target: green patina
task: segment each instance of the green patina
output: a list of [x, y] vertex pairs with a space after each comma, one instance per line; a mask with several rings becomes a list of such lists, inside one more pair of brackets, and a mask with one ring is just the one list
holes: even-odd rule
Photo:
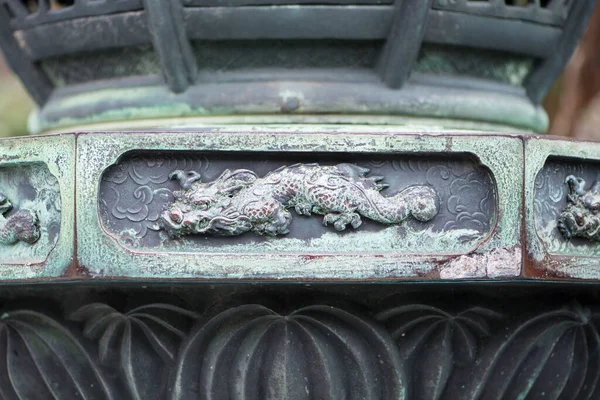
[[598, 269], [598, 248], [597, 243], [593, 242], [588, 246], [577, 246], [561, 237], [557, 238], [552, 232], [556, 229], [556, 223], [551, 223], [546, 226], [538, 226], [536, 222], [539, 217], [536, 213], [535, 203], [536, 187], [536, 178], [544, 167], [549, 157], [562, 158], [565, 163], [584, 163], [588, 162], [597, 163], [600, 159], [600, 145], [596, 143], [546, 139], [539, 137], [531, 137], [526, 143], [527, 164], [525, 171], [525, 203], [527, 240], [529, 257], [539, 264], [537, 268], [542, 276], [547, 273], [577, 279], [600, 279], [600, 269]]
[[[177, 94], [170, 92], [161, 79], [160, 62], [152, 46], [146, 44], [119, 49], [108, 49], [85, 55], [67, 55], [43, 61], [41, 65], [57, 88], [50, 101], [44, 106], [31, 125], [35, 133], [96, 123], [178, 117], [256, 115], [271, 116], [288, 114], [391, 115], [419, 118], [438, 118], [452, 120], [462, 129], [475, 122], [496, 124], [522, 131], [545, 132], [548, 126], [546, 113], [524, 96], [523, 83], [535, 64], [531, 56], [457, 46], [445, 46], [426, 43], [421, 48], [410, 79], [400, 91], [374, 83], [378, 79], [372, 70], [384, 41], [295, 40], [291, 41], [239, 40], [213, 42], [195, 41], [193, 51], [201, 72], [197, 82], [184, 93]], [[331, 69], [330, 74], [354, 72], [348, 82], [322, 77], [317, 71]], [[292, 110], [285, 106], [284, 92], [297, 93], [300, 100]], [[273, 78], [273, 68], [287, 74]], [[308, 82], [300, 85], [293, 81]]]
[[422, 48], [418, 59], [412, 72], [465, 76], [491, 80], [517, 86], [522, 86], [525, 79], [534, 66], [534, 58], [530, 56], [517, 55], [489, 50], [462, 48], [429, 44], [425, 44]]
[[[225, 128], [192, 133], [147, 134], [139, 133], [117, 134], [81, 134], [78, 139], [78, 162], [85, 166], [77, 176], [78, 196], [78, 261], [90, 273], [98, 277], [244, 279], [364, 280], [415, 279], [434, 273], [438, 264], [453, 258], [449, 253], [468, 254], [472, 252], [484, 254], [500, 248], [520, 248], [520, 205], [522, 190], [522, 140], [518, 137], [450, 135], [378, 134], [315, 133], [315, 128], [293, 128], [288, 132], [259, 134]], [[332, 232], [306, 242], [277, 237], [261, 246], [236, 244], [218, 249], [193, 246], [184, 241], [159, 249], [136, 248], [132, 243], [122, 244], [105, 232], [100, 222], [97, 205], [98, 184], [104, 170], [126, 152], [134, 149], [219, 151], [312, 152], [326, 150], [330, 152], [379, 153], [437, 154], [441, 153], [474, 154], [490, 171], [496, 184], [496, 195], [499, 213], [495, 230], [488, 235], [464, 238], [473, 232], [460, 231], [446, 232], [422, 231], [418, 233], [405, 231], [405, 236], [400, 236], [396, 226], [377, 232], [353, 232], [342, 237]], [[270, 132], [266, 126], [262, 132]]]
[[20, 242], [12, 245], [0, 245], [0, 277], [4, 280], [19, 280], [37, 278], [60, 278], [73, 260], [74, 244], [75, 192], [74, 188], [75, 166], [75, 135], [57, 135], [53, 136], [34, 138], [6, 139], [0, 140], [0, 189], [11, 201], [16, 208], [33, 211], [38, 215], [41, 234], [40, 240], [31, 245]]
[[216, 248], [209, 245], [184, 239], [175, 241], [164, 233], [161, 246], [157, 248], [144, 248], [139, 239], [135, 240], [135, 232], [129, 231], [122, 232], [118, 241], [122, 246], [137, 252], [172, 252], [176, 253], [194, 251], [226, 254], [245, 253], [300, 253], [333, 254], [359, 251], [365, 254], [394, 253], [453, 254], [470, 252], [482, 241], [482, 235], [478, 231], [467, 229], [459, 229], [435, 232], [431, 228], [422, 230], [394, 226], [385, 228], [378, 232], [364, 232], [356, 231], [341, 235], [336, 232], [328, 232], [319, 237], [311, 238], [306, 240], [281, 237], [270, 238], [266, 241], [243, 244], [236, 243], [235, 237], [231, 239], [232, 244]]
[[[550, 238], [549, 233], [536, 227], [533, 203], [536, 177], [550, 157], [567, 157], [581, 163], [600, 160], [600, 145], [521, 136], [499, 135], [393, 133], [389, 127], [377, 133], [365, 133], [368, 127], [355, 127], [345, 131], [343, 127], [283, 126], [274, 131], [268, 126], [236, 129], [231, 127], [209, 128], [195, 132], [83, 134], [0, 140], [0, 184], [17, 208], [35, 210], [43, 224], [60, 224], [60, 234], [51, 240], [42, 224], [42, 239], [34, 245], [19, 244], [5, 248], [0, 259], [0, 277], [6, 281], [33, 278], [62, 278], [72, 264], [74, 248], [75, 188], [75, 144], [77, 139], [79, 172], [77, 176], [78, 262], [82, 269], [99, 278], [167, 278], [303, 280], [429, 280], [444, 269], [443, 279], [482, 279], [514, 277], [516, 269], [501, 271], [489, 270], [490, 260], [518, 260], [521, 246], [541, 271], [581, 279], [597, 279], [600, 275], [597, 267], [598, 246], [576, 247], [567, 242]], [[310, 153], [326, 150], [333, 153], [380, 154], [416, 154], [434, 157], [438, 154], [469, 154], [489, 169], [495, 188], [497, 222], [490, 234], [476, 234], [468, 230], [436, 231], [431, 229], [417, 230], [407, 226], [393, 226], [376, 231], [358, 230], [342, 235], [332, 231], [306, 240], [278, 237], [259, 243], [244, 244], [236, 243], [217, 248], [181, 240], [173, 243], [165, 234], [163, 246], [150, 249], [114, 238], [103, 228], [98, 215], [98, 184], [104, 170], [129, 151], [139, 149], [169, 151], [279, 152]], [[22, 181], [24, 176], [33, 191], [24, 198]], [[522, 245], [521, 226], [524, 219], [528, 245]], [[524, 171], [523, 139], [526, 143], [527, 165]]]
[[26, 164], [10, 167], [0, 167], [0, 191], [12, 202], [15, 209], [29, 211], [35, 214], [40, 222], [40, 238], [33, 244], [28, 244], [20, 241], [14, 244], [6, 245], [0, 244], [0, 262], [8, 264], [36, 264], [44, 261], [58, 240], [57, 229], [60, 225], [61, 211], [61, 204], [58, 180], [52, 175], [44, 164], [37, 163], [35, 164]]
[[[218, 95], [214, 94], [208, 99], [200, 87], [190, 88], [186, 93], [175, 95], [162, 86], [130, 87], [89, 90], [83, 93], [58, 95], [34, 116], [30, 128], [36, 133], [75, 126], [120, 121], [130, 121], [178, 117], [221, 116], [243, 117], [263, 116], [257, 123], [264, 123], [274, 119], [281, 123], [291, 113], [282, 113], [281, 109], [288, 93], [298, 93], [302, 98], [301, 105], [292, 115], [321, 115], [326, 119], [321, 122], [354, 123], [354, 116], [403, 116], [411, 124], [410, 118], [427, 118], [452, 121], [452, 125], [460, 129], [485, 129], [485, 125], [479, 125], [473, 122], [496, 124], [503, 128], [521, 131], [545, 132], [548, 125], [547, 115], [541, 107], [535, 106], [522, 96], [513, 93], [493, 92], [488, 93], [466, 89], [451, 90], [418, 84], [409, 84], [399, 95], [392, 89], [378, 88], [361, 93], [359, 85], [345, 93], [341, 93], [329, 99], [322, 96], [328, 91], [304, 93], [301, 85], [291, 82], [276, 85], [253, 103], [243, 99], [223, 105]], [[248, 83], [247, 87], [238, 89], [241, 94], [262, 90], [259, 84]], [[224, 92], [232, 91], [235, 84], [222, 84]], [[357, 123], [370, 124], [369, 117]], [[336, 117], [327, 120], [328, 114]], [[202, 122], [197, 120], [189, 120], [193, 123]], [[345, 86], [339, 84], [340, 91]]]

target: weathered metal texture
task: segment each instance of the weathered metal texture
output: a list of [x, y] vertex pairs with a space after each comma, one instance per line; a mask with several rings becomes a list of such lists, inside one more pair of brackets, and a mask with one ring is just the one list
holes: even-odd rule
[[476, 15], [498, 17], [496, 18], [526, 20], [553, 25], [560, 26], [564, 25], [568, 15], [569, 8], [571, 5], [571, 1], [551, 1], [489, 0], [478, 1], [468, 0], [435, 0], [433, 3], [433, 9], [448, 10]]
[[530, 277], [549, 279], [600, 279], [600, 270], [598, 264], [600, 253], [595, 233], [600, 222], [595, 209], [596, 202], [593, 185], [600, 173], [600, 145], [596, 143], [533, 138], [526, 138], [525, 197], [527, 243], [528, 247], [525, 274]]
[[198, 70], [190, 42], [185, 33], [183, 9], [182, 3], [178, 1], [143, 0], [148, 23], [153, 27], [150, 31], [155, 51], [159, 57], [164, 78], [171, 91], [175, 93], [183, 92], [196, 81]]
[[388, 86], [396, 89], [402, 86], [410, 76], [412, 68], [416, 61], [420, 51], [427, 25], [427, 20], [433, 0], [427, 0], [419, 2], [401, 1], [395, 1], [394, 18], [386, 42], [382, 50], [378, 60], [377, 69], [382, 81]]
[[[218, 115], [239, 115], [334, 114], [348, 116], [359, 114], [385, 114], [502, 123], [520, 131], [544, 132], [548, 125], [539, 101], [568, 59], [596, 0], [533, 2], [524, 7], [505, 1], [474, 2], [416, 1], [377, 2], [364, 0], [349, 4], [331, 0], [315, 3], [266, 2], [248, 0], [217, 2], [147, 1], [129, 0], [117, 3], [82, 0], [62, 4], [41, 0], [25, 4], [18, 0], [4, 0], [0, 2], [1, 43], [12, 65], [42, 107], [32, 130], [36, 133], [89, 123], [140, 119]], [[289, 92], [296, 98], [290, 107], [279, 104]], [[432, 57], [431, 47], [442, 49]], [[256, 66], [250, 61], [261, 60]]]
[[[271, 170], [263, 177], [248, 169], [226, 170], [215, 180], [202, 182], [202, 173], [195, 170], [173, 170], [166, 176], [179, 182], [180, 190], [172, 192], [174, 199], [167, 203], [159, 217], [158, 228], [166, 230], [171, 238], [178, 238], [185, 235], [237, 236], [249, 232], [264, 236], [289, 235], [294, 220], [290, 210], [303, 217], [323, 216], [322, 225], [332, 226], [340, 233], [350, 228], [357, 229], [363, 225], [363, 218], [389, 226], [404, 224], [412, 219], [422, 222], [430, 221], [439, 214], [440, 193], [430, 185], [411, 185], [390, 196], [380, 193], [390, 186], [382, 175], [369, 175], [371, 169], [354, 164], [344, 163], [328, 165], [296, 163]], [[482, 173], [474, 176], [473, 181], [486, 188], [484, 199], [476, 198], [467, 202], [483, 202], [485, 211], [489, 212], [485, 219], [492, 220], [491, 207], [486, 204], [493, 203], [492, 188], [488, 181], [481, 179]], [[153, 166], [156, 160], [151, 154], [128, 171], [132, 179], [136, 167]], [[405, 175], [401, 164], [392, 162], [392, 167]], [[379, 161], [374, 163], [379, 168], [387, 163]], [[428, 172], [435, 167], [428, 166]], [[456, 163], [449, 162], [450, 168]], [[160, 155], [161, 159], [170, 155]], [[205, 171], [211, 166], [206, 164]], [[403, 160], [405, 165], [411, 162]], [[117, 183], [123, 183], [122, 177]]]
[[[199, 153], [193, 154], [133, 152], [105, 171], [99, 188], [100, 208], [103, 225], [127, 247], [163, 249], [189, 246], [199, 251], [234, 251], [241, 244], [254, 251], [273, 250], [292, 252], [306, 250], [307, 246], [326, 253], [336, 249], [356, 250], [357, 235], [332, 234], [331, 232], [358, 229], [381, 233], [386, 226], [405, 225], [403, 229], [385, 229], [390, 236], [405, 235], [414, 230], [426, 235], [422, 228], [431, 229], [430, 236], [438, 236], [433, 231], [464, 229], [453, 234], [473, 237], [454, 243], [448, 243], [446, 250], [471, 247], [478, 237], [488, 233], [495, 220], [493, 186], [488, 171], [463, 156], [430, 161], [422, 157], [357, 157], [353, 160], [362, 166], [345, 163], [333, 165], [337, 157], [320, 154], [317, 158], [323, 165], [313, 164], [279, 165], [285, 158], [266, 152], [254, 157], [247, 155], [241, 160], [233, 156]], [[408, 247], [393, 240], [375, 240], [370, 250], [402, 251]], [[256, 234], [264, 236], [283, 236], [296, 240], [257, 240]], [[235, 238], [212, 239], [194, 235], [223, 236], [239, 236], [247, 232], [254, 234]], [[246, 169], [229, 170], [234, 166], [253, 167], [258, 173]], [[187, 241], [173, 241], [173, 237], [185, 236]], [[294, 153], [295, 160], [305, 158]]]
[[[570, 296], [530, 285], [452, 287], [417, 285], [306, 286], [281, 284], [274, 286], [248, 285], [237, 286], [137, 287], [88, 288], [72, 285], [34, 290], [4, 288], [0, 324], [0, 391], [5, 398], [69, 400], [75, 398], [150, 400], [157, 399], [242, 399], [331, 399], [408, 400], [419, 399], [462, 400], [513, 399], [595, 399], [600, 396], [599, 317], [597, 290], [572, 290]], [[44, 296], [45, 301], [22, 301], [29, 295]]]
[[[78, 135], [77, 218], [78, 261], [80, 269], [96, 279], [130, 278], [223, 280], [334, 281], [364, 280], [373, 281], [513, 278], [520, 275], [521, 257], [522, 139], [514, 136], [338, 133], [292, 130], [279, 132], [267, 131], [241, 132], [223, 128], [192, 132], [114, 134], [107, 132]], [[178, 170], [200, 172], [209, 183], [228, 169], [251, 169], [261, 176], [294, 162], [316, 162], [333, 166], [341, 161], [370, 168], [373, 176], [382, 175], [390, 185], [388, 197], [414, 185], [429, 185], [439, 196], [439, 211], [428, 223], [412, 219], [395, 227], [364, 220], [360, 229], [342, 234], [324, 226], [317, 218], [296, 215], [289, 226], [289, 234], [269, 238], [248, 234], [230, 237], [187, 236], [176, 239], [169, 236], [160, 221], [160, 214], [168, 207], [179, 184], [168, 177]], [[206, 194], [190, 194], [190, 199], [204, 199]]]
[[[503, 279], [600, 280], [598, 269], [600, 145], [521, 135], [433, 134], [398, 133], [387, 130], [377, 133], [339, 128], [282, 127], [278, 131], [262, 128], [235, 131], [230, 128], [207, 128], [196, 132], [97, 133], [0, 140], [0, 269], [2, 281], [48, 280], [177, 279], [239, 281], [441, 281]], [[183, 235], [173, 234], [172, 216], [181, 212], [194, 227]], [[425, 214], [413, 213], [421, 204], [426, 208], [432, 192], [436, 197], [435, 207]], [[316, 163], [320, 166], [290, 166], [294, 163]], [[407, 190], [417, 196], [402, 197]], [[75, 182], [75, 163], [79, 172]]]
[[[541, 107], [532, 105], [524, 96], [524, 91], [514, 88], [505, 88], [501, 85], [477, 82], [467, 78], [444, 78], [428, 76], [415, 76], [398, 91], [377, 82], [375, 75], [360, 71], [340, 71], [334, 76], [313, 71], [304, 73], [284, 72], [265, 73], [262, 77], [277, 77], [272, 81], [255, 81], [254, 76], [236, 72], [201, 74], [202, 85], [190, 87], [185, 93], [173, 94], [155, 79], [133, 80], [124, 79], [118, 88], [95, 84], [57, 90], [52, 101], [35, 116], [34, 129], [38, 131], [46, 129], [65, 130], [66, 126], [95, 124], [113, 121], [128, 121], [134, 124], [137, 120], [154, 119], [157, 127], [168, 126], [168, 122], [160, 122], [161, 118], [181, 117], [176, 124], [195, 126], [212, 123], [210, 119], [197, 118], [186, 121], [186, 117], [205, 117], [230, 115], [229, 123], [244, 123], [251, 117], [256, 124], [289, 122], [291, 117], [300, 122], [317, 118], [323, 123], [354, 123], [360, 115], [359, 123], [368, 124], [379, 117], [410, 116], [417, 118], [430, 118], [430, 125], [450, 125], [458, 129], [477, 129], [478, 125], [472, 122], [496, 124], [505, 130], [545, 131], [549, 120]], [[126, 122], [117, 129], [128, 129]], [[416, 123], [408, 119], [406, 123]]]
[[74, 257], [75, 221], [75, 135], [56, 135], [39, 138], [6, 139], [0, 140], [0, 205], [2, 215], [0, 219], [0, 279], [5, 281], [61, 277], [72, 264]]

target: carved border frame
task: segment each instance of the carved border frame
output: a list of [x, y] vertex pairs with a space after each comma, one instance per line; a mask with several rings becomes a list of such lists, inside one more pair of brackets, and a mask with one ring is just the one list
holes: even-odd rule
[[60, 232], [57, 242], [43, 262], [34, 264], [27, 264], [3, 263], [0, 254], [0, 279], [4, 281], [63, 277], [74, 261], [75, 243], [75, 158], [76, 136], [66, 134], [64, 135], [51, 135], [43, 137], [10, 139], [0, 139], [0, 167], [25, 165], [35, 163], [43, 163], [58, 181], [60, 193], [61, 206]]
[[600, 161], [600, 143], [566, 140], [558, 138], [533, 136], [525, 138], [525, 151], [527, 160], [524, 173], [525, 179], [524, 197], [526, 218], [526, 256], [524, 266], [524, 276], [532, 278], [545, 279], [573, 279], [596, 280], [600, 279], [600, 257], [588, 256], [565, 255], [549, 253], [538, 235], [535, 220], [534, 202], [535, 198], [535, 180], [537, 176], [543, 169], [549, 157], [562, 157], [583, 162], [595, 162]]
[[[469, 268], [485, 268], [498, 257], [498, 266], [509, 267], [510, 273], [489, 271], [475, 278], [516, 278], [521, 274], [521, 245], [523, 142], [517, 135], [370, 133], [319, 132], [316, 127], [311, 130], [293, 130], [276, 132], [274, 128], [257, 128], [250, 132], [227, 129], [208, 129], [196, 132], [82, 133], [78, 135], [77, 158], [77, 258], [81, 269], [94, 278], [188, 279], [230, 281], [367, 281], [429, 280], [474, 278], [468, 273]], [[490, 170], [497, 192], [497, 225], [472, 253], [433, 256], [397, 254], [290, 254], [270, 253], [266, 254], [178, 253], [137, 253], [125, 249], [103, 230], [98, 213], [98, 187], [103, 172], [124, 154], [132, 150], [252, 152], [309, 152], [323, 150], [334, 153], [407, 154], [470, 154]], [[440, 275], [440, 271], [450, 268], [447, 273]]]

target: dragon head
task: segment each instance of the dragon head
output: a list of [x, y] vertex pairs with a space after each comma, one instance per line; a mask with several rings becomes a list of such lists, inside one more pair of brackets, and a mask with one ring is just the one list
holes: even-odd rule
[[560, 214], [557, 225], [559, 232], [567, 239], [574, 237], [582, 237], [595, 240], [600, 240], [600, 217], [598, 213], [600, 210], [600, 195], [597, 193], [600, 188], [600, 182], [598, 182], [588, 191], [584, 190], [585, 181], [581, 178], [570, 175], [566, 178], [565, 182], [569, 188], [569, 192], [567, 196], [567, 204]]
[[225, 170], [218, 178], [211, 182], [201, 182], [199, 173], [191, 172], [175, 171], [169, 177], [178, 180], [183, 190], [174, 193], [175, 201], [161, 214], [161, 224], [169, 233], [173, 237], [191, 234], [206, 234], [226, 236], [236, 235], [250, 230], [251, 225], [247, 216], [240, 214], [235, 197], [241, 190], [256, 180], [256, 176], [253, 172], [246, 170]]

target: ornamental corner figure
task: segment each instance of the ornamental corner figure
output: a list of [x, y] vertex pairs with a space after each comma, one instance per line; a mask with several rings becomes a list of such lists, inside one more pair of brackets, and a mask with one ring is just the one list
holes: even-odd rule
[[568, 185], [567, 204], [561, 213], [558, 221], [557, 226], [562, 235], [567, 239], [575, 237], [581, 237], [589, 240], [600, 241], [600, 182], [598, 179], [589, 190], [585, 189], [586, 181], [582, 178], [571, 175], [566, 177], [565, 182]]
[[9, 199], [0, 192], [0, 245], [9, 245], [14, 244], [20, 241], [30, 244], [36, 243], [40, 236], [38, 216], [33, 212], [26, 210], [18, 210], [9, 216], [5, 216], [13, 207]]

